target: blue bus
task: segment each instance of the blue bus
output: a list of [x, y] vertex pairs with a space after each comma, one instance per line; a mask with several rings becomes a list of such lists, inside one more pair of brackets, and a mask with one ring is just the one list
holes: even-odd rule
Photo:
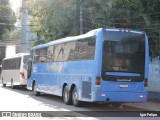
[[147, 92], [144, 87], [147, 86], [148, 76], [149, 52], [147, 35], [143, 32], [123, 29], [110, 28], [110, 29], [99, 28], [82, 35], [64, 38], [57, 40], [44, 44], [36, 46], [31, 50], [31, 56], [32, 60], [28, 63], [28, 77], [27, 88], [34, 91], [35, 95], [40, 95], [40, 93], [44, 93], [62, 96], [65, 104], [72, 104], [75, 106], [79, 106], [82, 102], [80, 101], [93, 102], [145, 102], [147, 98]]

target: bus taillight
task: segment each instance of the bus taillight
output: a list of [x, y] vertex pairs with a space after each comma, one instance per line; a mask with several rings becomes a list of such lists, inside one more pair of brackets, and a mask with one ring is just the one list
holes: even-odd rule
[[96, 82], [95, 80], [96, 87], [100, 87], [100, 80], [101, 78], [100, 77], [96, 77]]
[[144, 86], [147, 87], [148, 85], [148, 80], [146, 78], [144, 81]]
[[20, 72], [20, 76], [21, 75], [23, 79], [25, 78], [24, 73], [25, 72]]

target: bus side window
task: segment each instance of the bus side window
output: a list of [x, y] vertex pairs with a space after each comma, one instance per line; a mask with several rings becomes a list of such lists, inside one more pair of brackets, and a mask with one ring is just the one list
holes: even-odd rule
[[21, 64], [21, 58], [15, 58], [14, 62], [15, 66], [14, 64], [14, 69], [19, 69]]
[[54, 49], [55, 47], [53, 46], [49, 46], [47, 50], [47, 62], [53, 62], [54, 60]]
[[69, 42], [65, 44], [64, 49], [64, 61], [69, 61], [74, 60], [74, 56], [75, 46], [75, 42]]
[[6, 70], [6, 62], [8, 61], [4, 60], [2, 63], [2, 69], [5, 70]]
[[75, 51], [74, 55], [74, 59], [77, 60], [83, 60], [87, 58], [87, 50], [88, 42], [84, 40], [78, 40], [76, 43]]
[[60, 62], [63, 61], [64, 56], [65, 58], [64, 53], [64, 44], [60, 44], [55, 46], [54, 57], [55, 55], [54, 61]]
[[35, 50], [34, 59], [34, 63], [38, 63], [39, 62], [40, 50], [38, 49]]
[[86, 41], [88, 41], [87, 54], [87, 59], [94, 59], [95, 52], [95, 48], [96, 38], [94, 37], [90, 37], [92, 38], [88, 38], [88, 40]]
[[42, 62], [46, 62], [47, 60], [47, 48], [45, 47], [46, 48], [41, 48], [40, 51], [40, 56], [39, 61]]

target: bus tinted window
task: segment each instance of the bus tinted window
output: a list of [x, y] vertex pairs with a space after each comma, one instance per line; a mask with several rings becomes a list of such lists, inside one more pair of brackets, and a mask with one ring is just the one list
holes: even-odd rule
[[19, 69], [21, 64], [21, 58], [14, 58], [18, 60], [14, 60], [16, 61], [16, 69]]
[[54, 55], [55, 59], [54, 57], [54, 61], [60, 62], [63, 61], [64, 55], [64, 44], [59, 44], [55, 46], [55, 50]]
[[76, 42], [75, 52], [74, 55], [74, 59], [77, 60], [83, 60], [87, 58], [87, 51], [88, 41], [84, 40], [80, 40]]
[[[145, 56], [144, 58], [145, 52], [145, 48], [144, 35], [135, 33], [112, 32], [108, 32], [106, 39], [104, 40], [103, 47], [103, 63], [102, 67], [103, 75], [102, 74], [103, 79], [113, 80], [117, 80], [117, 78], [116, 77], [106, 76], [105, 73], [110, 72], [122, 72], [135, 73], [140, 74], [141, 77], [135, 79], [134, 81], [137, 80], [143, 80], [144, 74], [144, 63]], [[119, 37], [116, 37], [117, 36]]]
[[74, 58], [75, 46], [76, 42], [67, 42], [69, 43], [65, 43], [64, 50], [64, 61], [70, 61], [74, 60]]
[[95, 44], [96, 39], [94, 38], [96, 37], [88, 37], [90, 38], [86, 38], [82, 40], [78, 40], [76, 43], [75, 54], [75, 60], [85, 60], [94, 59]]
[[35, 50], [34, 59], [34, 63], [38, 63], [39, 62], [40, 54], [40, 50], [38, 49]]
[[49, 46], [47, 50], [47, 62], [53, 62], [54, 60], [54, 49], [55, 47], [53, 46]]
[[92, 38], [88, 38], [88, 42], [87, 53], [87, 59], [94, 59], [95, 49], [96, 38], [94, 37], [90, 37]]
[[70, 61], [83, 60], [87, 60], [94, 59], [95, 48], [95, 44], [96, 40], [95, 37], [89, 37], [84, 39], [71, 42], [69, 42], [61, 44], [49, 46], [48, 48], [35, 49], [34, 59], [34, 63], [41, 62], [55, 62]]
[[47, 60], [47, 48], [41, 48], [40, 50], [40, 54], [39, 58], [40, 56], [39, 61], [42, 62], [46, 62]]
[[20, 68], [21, 60], [21, 58], [11, 58], [13, 59], [4, 60], [2, 64], [4, 70], [6, 70], [19, 69]]

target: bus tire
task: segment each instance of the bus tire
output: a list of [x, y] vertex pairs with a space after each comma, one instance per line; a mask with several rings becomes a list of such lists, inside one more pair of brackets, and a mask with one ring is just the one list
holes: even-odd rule
[[76, 89], [76, 87], [74, 87], [72, 93], [72, 100], [73, 104], [75, 107], [79, 107], [81, 105], [81, 101], [78, 100], [78, 93]]
[[6, 87], [6, 84], [2, 84], [3, 87]]
[[35, 96], [40, 96], [40, 92], [36, 91], [36, 83], [34, 82], [32, 87], [33, 89], [33, 93], [34, 91]]
[[64, 103], [68, 105], [72, 104], [72, 100], [70, 92], [68, 86], [66, 85], [63, 90], [63, 99]]
[[6, 87], [6, 85], [3, 81], [3, 77], [2, 80], [2, 86], [5, 87]]

